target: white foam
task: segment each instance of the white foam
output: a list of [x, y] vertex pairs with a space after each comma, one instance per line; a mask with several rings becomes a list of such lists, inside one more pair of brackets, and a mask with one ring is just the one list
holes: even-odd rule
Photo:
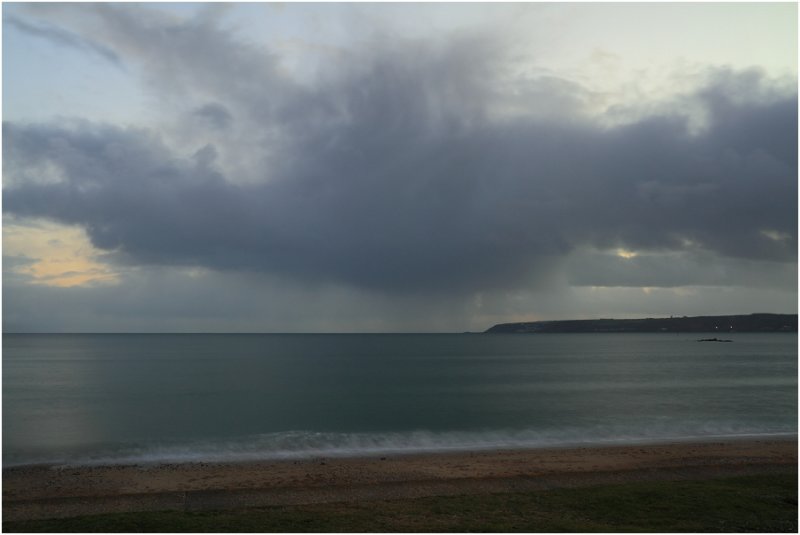
[[701, 429], [671, 430], [657, 428], [638, 433], [610, 428], [596, 428], [588, 435], [586, 429], [526, 430], [444, 431], [440, 432], [422, 431], [383, 433], [329, 433], [305, 431], [294, 431], [266, 434], [221, 441], [200, 441], [181, 443], [153, 443], [67, 458], [30, 460], [4, 464], [10, 466], [36, 463], [66, 466], [82, 466], [209, 462], [234, 462], [332, 457], [358, 457], [391, 454], [407, 454], [464, 451], [470, 451], [658, 443], [719, 440], [786, 438], [797, 437], [797, 430], [751, 430], [720, 427], [713, 429], [706, 427]]

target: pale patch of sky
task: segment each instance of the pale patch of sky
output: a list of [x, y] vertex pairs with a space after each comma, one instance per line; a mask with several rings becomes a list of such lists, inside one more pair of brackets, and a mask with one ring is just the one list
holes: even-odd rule
[[[784, 77], [796, 85], [797, 69], [797, 6], [793, 4], [705, 3], [626, 4], [567, 4], [552, 12], [550, 24], [540, 26], [523, 47], [533, 51], [544, 41], [546, 53], [536, 55], [535, 63], [540, 68], [551, 69], [593, 91], [597, 97], [590, 111], [602, 115], [612, 124], [636, 119], [654, 104], [697, 87], [697, 74], [710, 66], [744, 69], [756, 66], [772, 77]], [[529, 19], [533, 27], [537, 21]]]
[[[4, 24], [3, 39], [3, 119], [8, 121], [41, 122], [59, 117], [128, 124], [139, 123], [148, 116], [147, 100], [134, 75], [122, 65], [117, 65], [98, 55], [84, 50], [58, 44], [33, 35], [28, 35], [11, 24]], [[11, 16], [16, 12], [15, 7], [5, 4], [4, 17]]]
[[[343, 51], [356, 47], [373, 37], [389, 35], [409, 39], [444, 37], [459, 32], [502, 32], [518, 59], [517, 70], [535, 75], [549, 71], [586, 86], [596, 97], [586, 111], [602, 114], [617, 106], [633, 108], [686, 89], [686, 72], [709, 64], [742, 68], [757, 65], [772, 76], [797, 77], [796, 4], [490, 4], [377, 4], [303, 3], [269, 4], [254, 3], [217, 5], [185, 3], [159, 3], [147, 5], [181, 17], [204, 17], [236, 33], [241, 39], [278, 52], [283, 67], [301, 81], [312, 82], [321, 67], [337, 61]], [[4, 76], [15, 81], [4, 88], [5, 120], [40, 121], [55, 116], [79, 116], [94, 120], [129, 123], [148, 122], [148, 101], [133, 73], [94, 54], [44, 41], [6, 24], [4, 35]], [[6, 3], [5, 12], [14, 16], [20, 8]], [[624, 113], [617, 108], [617, 121]]]
[[3, 230], [3, 256], [23, 258], [27, 261], [5, 268], [15, 274], [23, 276], [27, 283], [39, 285], [61, 287], [83, 286], [101, 283], [116, 283], [120, 278], [113, 268], [98, 260], [98, 252], [89, 241], [83, 229], [44, 221], [14, 221], [4, 217]]

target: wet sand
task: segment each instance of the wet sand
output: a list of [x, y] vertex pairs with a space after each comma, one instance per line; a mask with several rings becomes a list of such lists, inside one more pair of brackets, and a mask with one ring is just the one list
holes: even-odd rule
[[643, 445], [375, 456], [359, 458], [332, 458], [232, 463], [200, 463], [79, 467], [33, 466], [7, 468], [3, 470], [3, 520], [65, 517], [90, 514], [155, 510], [206, 510], [295, 504], [393, 499], [427, 496], [508, 492], [636, 481], [681, 480], [767, 473], [793, 473], [797, 471], [797, 438], [776, 440], [745, 440]]

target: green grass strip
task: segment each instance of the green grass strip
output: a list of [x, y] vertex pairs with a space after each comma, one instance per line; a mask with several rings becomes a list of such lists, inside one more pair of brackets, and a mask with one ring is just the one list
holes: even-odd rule
[[677, 482], [642, 482], [592, 487], [516, 493], [436, 497], [370, 502], [285, 506], [229, 511], [183, 512], [175, 511], [100, 515], [61, 519], [3, 523], [3, 530], [9, 532], [426, 532], [798, 532], [797, 473]]

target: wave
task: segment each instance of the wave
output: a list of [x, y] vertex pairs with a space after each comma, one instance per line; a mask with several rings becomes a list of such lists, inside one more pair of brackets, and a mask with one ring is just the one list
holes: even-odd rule
[[408, 454], [465, 451], [475, 451], [604, 445], [616, 445], [730, 439], [797, 437], [797, 428], [748, 429], [733, 425], [700, 426], [671, 429], [655, 426], [639, 432], [611, 427], [593, 428], [590, 433], [586, 428], [570, 428], [554, 430], [538, 430], [426, 431], [359, 433], [292, 431], [269, 433], [229, 439], [164, 442], [156, 441], [37, 459], [20, 457], [3, 460], [5, 466], [44, 464], [60, 466], [80, 466], [208, 462], [235, 462], [303, 459], [329, 457], [359, 457], [392, 454]]

